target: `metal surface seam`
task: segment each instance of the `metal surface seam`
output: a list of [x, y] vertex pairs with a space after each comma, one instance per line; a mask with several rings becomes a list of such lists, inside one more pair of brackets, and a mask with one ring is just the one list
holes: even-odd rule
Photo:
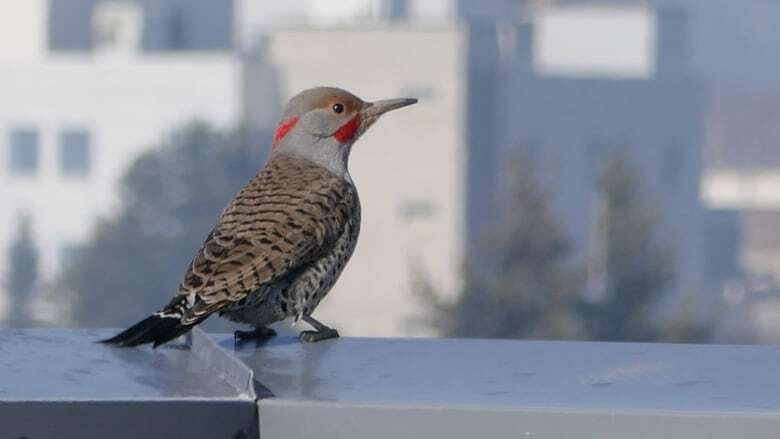
[[219, 378], [224, 380], [239, 391], [240, 393], [253, 401], [257, 401], [258, 397], [255, 388], [254, 371], [236, 357], [221, 347], [204, 332], [199, 328], [195, 328], [192, 332], [192, 339], [191, 348], [193, 355], [205, 364], [207, 368], [213, 371]]

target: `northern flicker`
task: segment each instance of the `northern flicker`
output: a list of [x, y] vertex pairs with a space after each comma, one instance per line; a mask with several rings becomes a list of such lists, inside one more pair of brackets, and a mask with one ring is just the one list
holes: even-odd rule
[[354, 250], [360, 229], [361, 209], [357, 191], [348, 171], [348, 161], [352, 145], [384, 113], [416, 103], [417, 99], [395, 99], [367, 102], [344, 90], [327, 87], [318, 87], [301, 92], [289, 101], [274, 136], [270, 158], [264, 167], [229, 203], [187, 269], [176, 295], [164, 308], [115, 336], [102, 342], [123, 346], [153, 343], [155, 347], [182, 335], [214, 313], [236, 322], [252, 325], [253, 331], [236, 331], [238, 338], [260, 338], [275, 335], [268, 325], [289, 317], [302, 320], [315, 328], [299, 334], [302, 341], [317, 341], [339, 336], [337, 332], [310, 316], [318, 304], [334, 285]]

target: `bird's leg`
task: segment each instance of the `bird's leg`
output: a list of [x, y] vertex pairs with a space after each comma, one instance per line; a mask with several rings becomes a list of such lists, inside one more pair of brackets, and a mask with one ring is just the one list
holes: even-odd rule
[[275, 330], [266, 326], [260, 326], [250, 331], [244, 331], [238, 330], [234, 332], [234, 339], [239, 342], [243, 341], [252, 340], [258, 340], [258, 341], [270, 338], [277, 335]]
[[336, 330], [325, 325], [310, 316], [305, 315], [301, 318], [304, 321], [314, 328], [315, 328], [315, 332], [310, 330], [301, 332], [299, 336], [300, 340], [306, 342], [316, 342], [333, 338], [338, 338], [339, 334]]

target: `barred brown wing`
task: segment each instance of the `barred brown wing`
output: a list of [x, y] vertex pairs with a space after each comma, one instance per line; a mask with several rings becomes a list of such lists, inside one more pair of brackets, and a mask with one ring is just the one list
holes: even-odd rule
[[357, 204], [357, 195], [352, 185], [321, 167], [305, 160], [287, 157], [277, 157], [268, 164], [230, 203], [192, 261], [179, 288], [179, 294], [191, 296], [195, 302], [181, 321], [186, 324], [198, 321], [230, 304], [242, 299], [252, 292], [285, 276], [297, 268], [317, 259], [331, 250], [338, 237], [342, 234], [352, 211]]

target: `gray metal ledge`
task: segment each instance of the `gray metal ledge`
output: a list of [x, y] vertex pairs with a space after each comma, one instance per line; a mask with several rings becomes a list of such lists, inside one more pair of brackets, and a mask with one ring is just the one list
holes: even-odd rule
[[256, 409], [252, 372], [198, 330], [193, 333], [191, 346], [173, 345], [155, 350], [149, 348], [123, 349], [94, 343], [114, 333], [109, 330], [4, 330], [0, 332], [0, 437], [5, 438], [173, 438], [183, 437], [204, 438], [254, 437], [256, 433]]
[[235, 345], [231, 335], [194, 333], [190, 346], [178, 344], [156, 350], [149, 348], [118, 349], [93, 343], [113, 331], [0, 331], [0, 438], [253, 438], [271, 439], [308, 438], [504, 438], [689, 439], [780, 438], [780, 347], [464, 340], [345, 338], [304, 345], [292, 336], [278, 337], [267, 342]]
[[[234, 353], [255, 371], [256, 378], [275, 396], [258, 401], [261, 437], [265, 439], [290, 438], [466, 438], [483, 437], [631, 439], [636, 438], [780, 438], [780, 347], [470, 340], [394, 339], [342, 339], [304, 345], [291, 338], [279, 338], [260, 346], [242, 345]], [[218, 344], [232, 349], [232, 339], [217, 336]]]

